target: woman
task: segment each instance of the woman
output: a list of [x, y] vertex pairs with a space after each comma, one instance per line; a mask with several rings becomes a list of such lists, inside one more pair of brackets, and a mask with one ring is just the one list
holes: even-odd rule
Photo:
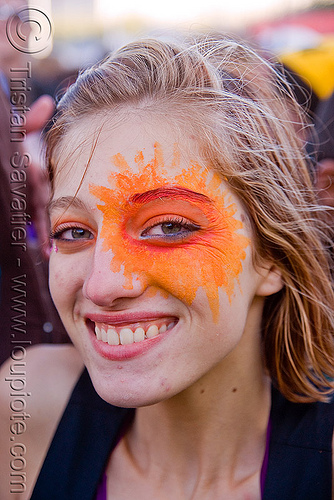
[[[27, 352], [28, 419], [24, 437], [28, 498], [37, 499], [218, 499], [326, 499], [331, 497], [333, 406], [330, 401], [333, 390], [333, 295], [326, 249], [328, 242], [315, 200], [298, 133], [304, 125], [286, 86], [270, 65], [243, 44], [230, 39], [204, 40], [179, 46], [152, 39], [131, 44], [82, 74], [59, 103], [57, 119], [47, 138], [47, 154], [52, 191], [50, 207], [51, 226], [50, 287], [53, 299], [74, 346], [36, 347]], [[7, 450], [9, 414], [3, 422]], [[1, 476], [9, 478], [8, 463]], [[2, 391], [8, 397], [8, 383]]]

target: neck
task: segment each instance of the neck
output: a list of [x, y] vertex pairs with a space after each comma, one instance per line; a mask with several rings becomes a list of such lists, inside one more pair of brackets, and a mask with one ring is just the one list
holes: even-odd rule
[[138, 409], [134, 424], [127, 437], [127, 448], [132, 460], [143, 475], [150, 475], [157, 463], [161, 477], [168, 476], [185, 491], [195, 491], [200, 477], [209, 485], [220, 482], [222, 475], [234, 488], [252, 478], [256, 478], [256, 485], [260, 483], [259, 478], [265, 450], [267, 428], [270, 410], [270, 381], [264, 373], [259, 348], [256, 353], [251, 351], [244, 364], [235, 365], [236, 358], [233, 354], [190, 388], [174, 397], [154, 405]]

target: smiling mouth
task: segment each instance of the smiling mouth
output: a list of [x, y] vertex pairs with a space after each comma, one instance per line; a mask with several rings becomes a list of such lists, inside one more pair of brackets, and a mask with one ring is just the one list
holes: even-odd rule
[[118, 326], [102, 323], [94, 322], [95, 327], [94, 330], [97, 339], [107, 344], [115, 346], [120, 345], [129, 345], [147, 340], [155, 337], [170, 330], [178, 323], [176, 318], [166, 319], [125, 325], [123, 326]]

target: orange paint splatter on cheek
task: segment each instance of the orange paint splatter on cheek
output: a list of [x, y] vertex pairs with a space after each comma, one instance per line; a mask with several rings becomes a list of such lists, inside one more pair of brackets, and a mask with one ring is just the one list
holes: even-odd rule
[[[191, 163], [188, 169], [181, 170], [179, 164], [179, 155], [176, 151], [171, 165], [166, 170], [160, 145], [155, 143], [155, 155], [151, 162], [144, 164], [143, 154], [141, 152], [134, 158], [139, 167], [139, 173], [134, 173], [120, 153], [112, 158], [119, 172], [111, 174], [108, 180], [112, 188], [90, 185], [90, 192], [105, 204], [96, 206], [103, 214], [102, 234], [104, 251], [112, 249], [111, 270], [118, 273], [124, 265], [124, 274], [126, 281], [124, 288], [131, 289], [133, 285], [134, 274], [140, 280], [143, 287], [151, 287], [170, 293], [190, 305], [194, 300], [197, 290], [201, 287], [205, 290], [215, 322], [218, 318], [219, 308], [219, 288], [223, 287], [230, 300], [231, 299], [236, 281], [242, 270], [242, 260], [246, 257], [245, 249], [249, 243], [249, 239], [237, 231], [243, 227], [242, 222], [234, 218], [236, 207], [234, 203], [225, 206], [226, 192], [222, 192], [222, 182], [217, 174], [209, 172], [196, 163]], [[165, 186], [182, 188], [206, 195], [213, 203], [192, 202], [203, 214], [208, 224], [183, 240], [156, 246], [150, 239], [132, 237], [128, 230], [128, 224], [140, 211], [143, 204], [130, 201], [135, 194], [154, 190]], [[180, 213], [179, 216], [187, 217], [186, 213]], [[160, 215], [157, 208], [156, 216]]]

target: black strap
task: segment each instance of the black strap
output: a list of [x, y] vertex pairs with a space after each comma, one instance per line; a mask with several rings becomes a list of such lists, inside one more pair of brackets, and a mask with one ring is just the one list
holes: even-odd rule
[[95, 391], [86, 370], [84, 370], [73, 392], [53, 439], [30, 500], [92, 500], [112, 449], [116, 445], [121, 427], [133, 416], [133, 410], [115, 407], [102, 400]]
[[331, 500], [332, 480], [332, 448], [331, 444], [334, 424], [334, 403], [314, 403], [308, 404], [302, 403], [298, 404], [289, 402], [277, 391], [273, 389], [271, 415], [272, 429], [269, 452], [269, 460], [266, 478], [263, 500]]

